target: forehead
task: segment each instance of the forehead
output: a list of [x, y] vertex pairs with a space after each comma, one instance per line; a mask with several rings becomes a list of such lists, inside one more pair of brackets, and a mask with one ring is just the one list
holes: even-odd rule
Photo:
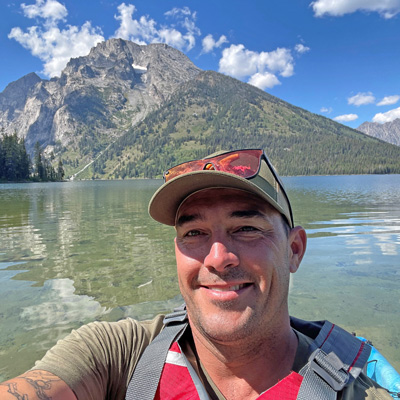
[[264, 214], [278, 212], [264, 200], [249, 192], [236, 189], [218, 188], [211, 189], [207, 189], [194, 193], [184, 200], [178, 209], [176, 216], [176, 221], [183, 215], [197, 214], [203, 212], [213, 211], [222, 207], [227, 210], [231, 210], [235, 209], [240, 210], [247, 210], [258, 211]]

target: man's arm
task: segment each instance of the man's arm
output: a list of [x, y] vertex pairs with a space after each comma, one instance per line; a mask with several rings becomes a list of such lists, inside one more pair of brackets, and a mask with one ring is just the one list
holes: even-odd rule
[[29, 371], [13, 379], [0, 383], [0, 399], [3, 400], [77, 400], [73, 392], [66, 383], [55, 375], [43, 370], [32, 370], [34, 371]]

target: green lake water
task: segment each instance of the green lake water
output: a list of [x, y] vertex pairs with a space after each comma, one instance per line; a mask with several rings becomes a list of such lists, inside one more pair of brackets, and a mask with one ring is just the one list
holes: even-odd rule
[[[0, 381], [25, 372], [55, 342], [80, 325], [95, 320], [117, 320], [127, 316], [143, 319], [171, 310], [182, 302], [177, 285], [173, 247], [174, 229], [154, 222], [147, 214], [147, 202], [161, 183], [158, 179], [131, 181], [95, 181], [37, 184], [0, 184]], [[370, 339], [393, 365], [400, 371], [400, 175], [372, 176], [289, 177], [283, 178], [293, 204], [295, 223], [305, 227], [309, 237], [307, 253], [299, 270], [292, 278], [290, 290], [290, 310], [292, 315], [307, 319], [327, 319]]]

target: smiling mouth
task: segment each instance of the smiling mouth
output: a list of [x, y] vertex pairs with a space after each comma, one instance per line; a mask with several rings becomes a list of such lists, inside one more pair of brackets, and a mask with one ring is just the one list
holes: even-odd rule
[[240, 284], [232, 286], [217, 287], [213, 286], [209, 287], [207, 286], [203, 286], [207, 289], [209, 289], [215, 291], [224, 292], [233, 291], [237, 291], [251, 285], [251, 283], [243, 283], [245, 284]]

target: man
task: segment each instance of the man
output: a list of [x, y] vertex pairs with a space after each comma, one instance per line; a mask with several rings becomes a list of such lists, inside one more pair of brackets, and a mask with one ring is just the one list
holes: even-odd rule
[[361, 372], [368, 356], [366, 347], [350, 335], [329, 323], [318, 327], [289, 317], [288, 308], [289, 275], [297, 271], [306, 249], [306, 235], [303, 228], [294, 226], [290, 203], [279, 177], [262, 150], [239, 150], [215, 155], [176, 166], [165, 172], [165, 184], [154, 194], [149, 207], [150, 215], [159, 222], [176, 227], [175, 247], [178, 277], [181, 292], [186, 304], [187, 315], [183, 312], [163, 329], [163, 317], [159, 316], [151, 321], [139, 322], [129, 319], [113, 323], [97, 322], [82, 327], [57, 343], [32, 370], [0, 385], [0, 399], [72, 399], [124, 399], [129, 384], [127, 399], [159, 398], [164, 399], [297, 399], [391, 399], [390, 395]]

